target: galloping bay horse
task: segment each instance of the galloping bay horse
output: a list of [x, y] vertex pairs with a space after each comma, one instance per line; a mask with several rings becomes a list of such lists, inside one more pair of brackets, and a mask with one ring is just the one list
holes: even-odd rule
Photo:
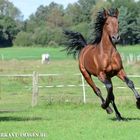
[[[95, 40], [91, 43], [87, 44], [86, 40], [84, 38], [81, 34], [81, 33], [65, 30], [64, 33], [68, 39], [66, 49], [68, 53], [69, 54], [73, 54], [74, 56], [78, 54], [79, 62], [79, 68], [82, 74], [87, 82], [91, 87], [95, 93], [101, 100], [102, 103], [101, 106], [104, 109], [106, 109], [107, 113], [111, 114], [113, 111], [109, 105], [111, 103], [114, 109], [116, 116], [118, 120], [122, 120], [123, 119], [116, 106], [113, 91], [113, 87], [111, 79], [114, 75], [118, 77], [126, 83], [129, 88], [133, 91], [137, 101], [136, 102], [137, 107], [140, 109], [140, 96], [136, 90], [134, 85], [132, 81], [127, 77], [123, 67], [121, 58], [119, 52], [118, 52], [115, 44], [119, 41], [120, 38], [118, 33], [119, 29], [118, 18], [119, 11], [116, 9], [111, 8], [111, 9], [106, 10], [104, 9], [98, 12], [96, 19], [95, 26], [95, 36], [96, 34]], [[103, 97], [102, 98], [102, 94], [100, 90], [95, 84], [91, 77], [91, 75], [98, 77], [98, 78], [105, 86], [107, 90], [107, 97], [105, 101]]]

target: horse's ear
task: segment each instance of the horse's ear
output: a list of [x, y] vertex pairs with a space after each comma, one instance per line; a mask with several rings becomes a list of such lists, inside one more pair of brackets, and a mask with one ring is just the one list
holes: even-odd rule
[[103, 17], [105, 20], [108, 16], [108, 11], [105, 9], [103, 9]]
[[117, 7], [116, 10], [115, 16], [118, 17], [119, 13], [119, 11]]

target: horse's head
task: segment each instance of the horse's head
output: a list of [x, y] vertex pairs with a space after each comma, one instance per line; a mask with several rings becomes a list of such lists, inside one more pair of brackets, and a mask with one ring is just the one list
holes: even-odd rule
[[119, 12], [117, 8], [115, 9], [105, 10], [105, 8], [103, 14], [105, 21], [104, 27], [104, 31], [108, 34], [110, 38], [113, 43], [117, 43], [120, 39], [119, 32], [118, 34], [119, 30], [118, 16]]

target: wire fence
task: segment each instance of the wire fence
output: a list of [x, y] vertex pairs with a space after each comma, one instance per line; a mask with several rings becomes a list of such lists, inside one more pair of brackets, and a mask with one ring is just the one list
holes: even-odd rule
[[[89, 100], [88, 99], [92, 98], [92, 94], [93, 92], [86, 83], [83, 77], [80, 73], [76, 74], [72, 74], [68, 76], [68, 74], [39, 74], [38, 72], [34, 72], [31, 74], [6, 74], [0, 75], [1, 78], [0, 83], [0, 93], [1, 103], [3, 100], [3, 97], [7, 99], [7, 103], [10, 96], [14, 102], [17, 98], [18, 97], [20, 103], [23, 102], [23, 103], [30, 100], [32, 107], [36, 106], [40, 100], [48, 101], [49, 102], [53, 102], [54, 99], [60, 102], [63, 101], [68, 102], [72, 102], [70, 101], [74, 100], [85, 103]], [[115, 86], [115, 90], [117, 90], [121, 89], [121, 91], [122, 91], [128, 88], [127, 87], [126, 85], [119, 82], [113, 82], [115, 83], [114, 88]], [[139, 85], [138, 84], [140, 80], [140, 75], [128, 75], [128, 77], [133, 78], [138, 78], [134, 80], [136, 81], [136, 89], [140, 89]], [[94, 79], [96, 83], [100, 88], [105, 89], [104, 85], [103, 85], [96, 79]], [[22, 95], [26, 95], [23, 98]], [[19, 99], [21, 96], [21, 100]], [[15, 97], [16, 94], [17, 97]], [[91, 94], [88, 93], [90, 92]]]

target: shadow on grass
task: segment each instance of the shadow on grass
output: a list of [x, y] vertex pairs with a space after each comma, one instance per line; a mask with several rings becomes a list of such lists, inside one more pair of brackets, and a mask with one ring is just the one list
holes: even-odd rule
[[[21, 116], [22, 117], [18, 116], [20, 117], [12, 116], [8, 115], [10, 116], [8, 116], [7, 115], [3, 116], [0, 116], [0, 122], [3, 121], [36, 121], [44, 119], [40, 117], [29, 117], [31, 116], [27, 117]], [[13, 110], [0, 110], [0, 114], [5, 114], [19, 112], [19, 113], [23, 111]]]
[[12, 113], [16, 112], [20, 112], [22, 111], [14, 110], [0, 110], [0, 114], [5, 113]]
[[[46, 120], [45, 118], [32, 116], [21, 116], [11, 115], [11, 113], [16, 113], [16, 111], [19, 115], [21, 111], [22, 112], [25, 112], [25, 109], [24, 111], [22, 110], [0, 110], [0, 114], [1, 114], [0, 118], [0, 122], [4, 121], [8, 121], [6, 122], [11, 121], [33, 121]], [[47, 120], [49, 120], [48, 118]]]
[[3, 121], [35, 121], [42, 120], [42, 118], [40, 117], [17, 117], [11, 116], [8, 116], [4, 117], [0, 117], [0, 122]]
[[[123, 122], [136, 121], [140, 121], [140, 118], [135, 117], [137, 118], [132, 118], [126, 117], [128, 118], [122, 118], [124, 119], [119, 122], [125, 121]], [[114, 117], [115, 118], [110, 118], [110, 120], [114, 121], [118, 121], [118, 119]]]

